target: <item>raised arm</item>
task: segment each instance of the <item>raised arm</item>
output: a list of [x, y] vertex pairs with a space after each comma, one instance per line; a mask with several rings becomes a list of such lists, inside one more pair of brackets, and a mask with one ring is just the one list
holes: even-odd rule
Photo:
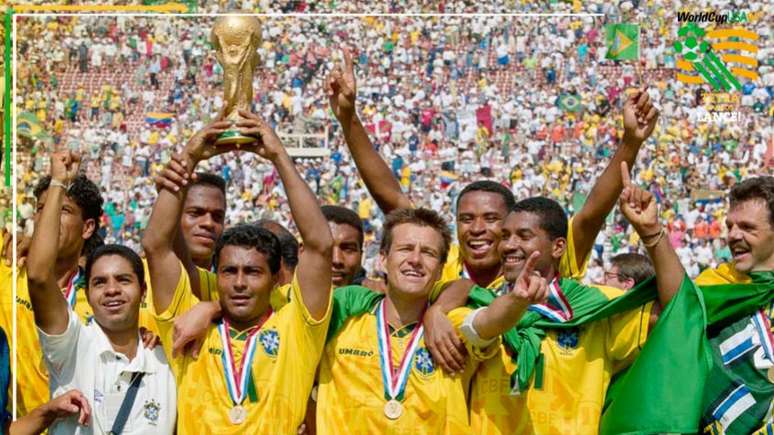
[[301, 236], [303, 247], [296, 272], [304, 303], [313, 318], [319, 320], [323, 318], [328, 309], [331, 289], [331, 272], [333, 239], [327, 222], [322, 213], [316, 197], [298, 172], [293, 162], [274, 131], [264, 121], [254, 114], [241, 110], [240, 114], [245, 120], [236, 124], [243, 133], [258, 135], [261, 144], [255, 149], [258, 155], [272, 162], [279, 174], [286, 192], [292, 216]]
[[[68, 320], [68, 305], [57, 283], [57, 278], [55, 274], [58, 246], [57, 242], [60, 238], [60, 219], [63, 214], [71, 214], [79, 212], [65, 205], [66, 190], [77, 175], [80, 159], [78, 155], [70, 151], [62, 151], [53, 153], [51, 160], [51, 181], [46, 194], [46, 200], [35, 227], [27, 261], [28, 286], [36, 325], [48, 335], [60, 335], [66, 331]], [[74, 266], [78, 260], [74, 259]]]
[[654, 195], [632, 184], [626, 163], [621, 162], [621, 177], [624, 188], [620, 197], [620, 203], [621, 211], [637, 232], [646, 248], [654, 266], [658, 290], [659, 302], [665, 308], [679, 289], [685, 275], [685, 271], [664, 230], [659, 221], [658, 208]]
[[384, 214], [398, 208], [413, 208], [410, 200], [402, 191], [398, 182], [394, 177], [390, 169], [376, 150], [370, 140], [368, 134], [355, 110], [356, 92], [356, 81], [352, 56], [349, 50], [344, 49], [345, 68], [343, 72], [338, 66], [326, 80], [326, 87], [332, 109], [342, 128], [345, 140], [358, 170], [368, 190], [375, 200]]
[[575, 256], [580, 270], [592, 248], [597, 235], [603, 226], [606, 218], [615, 205], [623, 188], [620, 171], [621, 163], [626, 162], [631, 168], [642, 144], [652, 133], [658, 118], [658, 112], [651, 102], [646, 89], [642, 89], [630, 96], [624, 104], [624, 134], [620, 144], [614, 155], [606, 168], [596, 181], [583, 207], [572, 220]]
[[534, 252], [528, 259], [511, 291], [498, 297], [487, 307], [478, 312], [473, 320], [473, 326], [480, 339], [489, 340], [497, 337], [509, 330], [519, 321], [524, 313], [531, 304], [544, 303], [548, 296], [548, 288], [546, 279], [535, 273], [535, 266], [540, 253]]
[[[154, 310], [158, 313], [164, 312], [169, 306], [174, 295], [175, 288], [180, 278], [179, 260], [174, 251], [174, 245], [185, 193], [184, 189], [180, 189], [176, 186], [172, 189], [162, 186], [156, 201], [147, 227], [143, 235], [142, 244], [148, 263], [153, 295]], [[221, 132], [228, 128], [230, 124], [224, 120], [210, 125], [195, 134], [190, 140], [183, 151], [182, 162], [184, 166], [186, 179], [183, 184], [190, 178], [197, 163], [218, 153], [229, 151], [228, 147], [218, 148], [214, 147], [214, 141]]]

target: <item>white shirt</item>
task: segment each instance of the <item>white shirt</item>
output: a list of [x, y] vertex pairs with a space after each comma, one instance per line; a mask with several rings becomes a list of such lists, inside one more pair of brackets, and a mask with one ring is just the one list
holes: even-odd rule
[[135, 358], [131, 361], [123, 354], [115, 352], [100, 326], [94, 320], [85, 326], [70, 310], [67, 329], [62, 335], [49, 335], [38, 329], [44, 359], [50, 375], [50, 389], [56, 397], [72, 389], [79, 389], [88, 400], [92, 410], [92, 418], [88, 427], [79, 426], [76, 415], [56, 422], [49, 430], [50, 435], [65, 434], [105, 434], [110, 431], [134, 373], [144, 372], [136, 397], [123, 431], [121, 435], [148, 434], [173, 434], [176, 421], [176, 383], [160, 345], [152, 349], [145, 349], [140, 339]]

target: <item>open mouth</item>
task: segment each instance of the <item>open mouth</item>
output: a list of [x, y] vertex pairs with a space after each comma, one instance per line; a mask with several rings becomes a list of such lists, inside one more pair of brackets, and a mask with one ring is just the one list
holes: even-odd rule
[[731, 247], [731, 252], [734, 260], [738, 262], [748, 258], [750, 254], [750, 249], [742, 246], [737, 245]]
[[469, 252], [475, 256], [483, 256], [487, 254], [493, 246], [493, 242], [490, 240], [469, 240], [466, 244]]
[[402, 276], [410, 280], [413, 280], [418, 281], [423, 279], [425, 275], [424, 273], [418, 270], [414, 269], [405, 269], [400, 272]]
[[526, 257], [523, 253], [519, 252], [511, 252], [506, 254], [503, 258], [503, 266], [514, 267], [522, 264]]
[[109, 313], [119, 313], [126, 302], [121, 300], [107, 300], [101, 304], [105, 309]]

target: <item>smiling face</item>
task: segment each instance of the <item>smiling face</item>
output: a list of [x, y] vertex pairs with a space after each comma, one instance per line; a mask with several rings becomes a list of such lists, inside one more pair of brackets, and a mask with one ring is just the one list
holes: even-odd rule
[[87, 286], [87, 299], [93, 310], [95, 320], [105, 331], [120, 332], [138, 328], [139, 309], [144, 293], [143, 285], [134, 271], [130, 262], [121, 255], [113, 254], [107, 254], [98, 258], [92, 266]]
[[466, 266], [472, 270], [481, 269], [490, 269], [499, 265], [500, 259], [497, 252], [497, 247], [503, 220], [508, 213], [506, 203], [500, 194], [484, 191], [472, 191], [467, 193], [460, 199], [457, 212], [457, 234], [460, 246], [461, 255]]
[[774, 270], [774, 230], [772, 226], [770, 212], [764, 199], [756, 198], [736, 203], [730, 209], [726, 221], [728, 229], [727, 241], [732, 254], [736, 270], [743, 273]]
[[260, 317], [269, 307], [269, 295], [276, 283], [276, 275], [271, 273], [266, 254], [252, 247], [232, 245], [225, 245], [220, 252], [218, 261], [217, 280], [221, 305], [228, 320], [240, 329], [257, 321]]
[[226, 202], [222, 191], [214, 186], [206, 185], [196, 185], [190, 188], [186, 196], [180, 220], [180, 226], [183, 236], [192, 258], [198, 264], [208, 264], [212, 256], [216, 242], [223, 233]]
[[442, 269], [442, 254], [444, 247], [443, 236], [435, 228], [409, 223], [404, 223], [395, 226], [392, 231], [392, 241], [387, 251], [380, 254], [380, 259], [383, 268], [387, 273], [388, 292], [412, 299], [427, 298], [434, 284], [440, 277]]
[[540, 272], [542, 276], [548, 278], [558, 269], [558, 263], [566, 247], [566, 239], [561, 237], [552, 240], [548, 232], [540, 226], [540, 215], [529, 212], [522, 211], [510, 213], [506, 218], [502, 226], [501, 239], [498, 249], [502, 261], [504, 278], [509, 282], [516, 281], [527, 259], [534, 252], [539, 250], [540, 254], [535, 269]]

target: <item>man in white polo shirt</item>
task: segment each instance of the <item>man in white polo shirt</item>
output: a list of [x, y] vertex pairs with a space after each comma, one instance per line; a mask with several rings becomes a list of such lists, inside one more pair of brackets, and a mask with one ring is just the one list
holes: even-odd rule
[[88, 259], [85, 267], [86, 295], [94, 315], [93, 321], [85, 326], [70, 308], [56, 282], [57, 260], [56, 243], [50, 243], [60, 237], [60, 226], [65, 226], [72, 211], [63, 200], [78, 170], [79, 157], [70, 151], [54, 153], [51, 159], [51, 181], [46, 201], [36, 217], [36, 226], [27, 261], [29, 293], [46, 365], [49, 371], [51, 392], [56, 396], [74, 388], [82, 391], [92, 410], [92, 419], [80, 425], [76, 416], [56, 421], [49, 430], [49, 434], [173, 434], [176, 417], [176, 386], [162, 349], [145, 349], [138, 328], [139, 308], [145, 289], [144, 273], [140, 257], [129, 248], [117, 244], [99, 247]]

